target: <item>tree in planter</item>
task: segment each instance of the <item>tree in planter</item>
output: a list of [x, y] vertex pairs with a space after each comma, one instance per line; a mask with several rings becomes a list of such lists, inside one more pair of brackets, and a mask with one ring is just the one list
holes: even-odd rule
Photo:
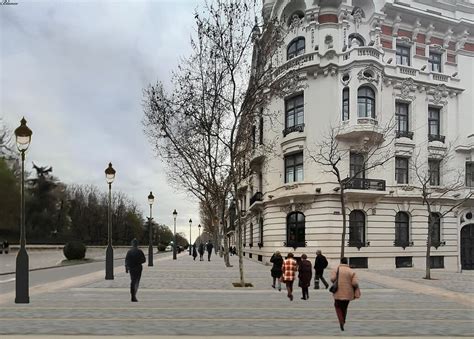
[[[341, 140], [341, 136], [344, 132], [344, 126], [330, 127], [327, 133], [322, 136], [319, 143], [308, 149], [309, 158], [315, 163], [327, 169], [323, 172], [333, 174], [337, 181], [337, 191], [341, 208], [342, 220], [342, 226], [340, 252], [341, 259], [345, 256], [345, 242], [347, 231], [347, 214], [346, 189], [355, 188], [365, 188], [365, 181], [360, 176], [375, 169], [382, 167], [395, 156], [393, 149], [394, 133], [393, 135], [394, 124], [390, 121], [383, 127], [374, 126], [372, 131], [367, 131], [366, 135], [357, 142], [352, 141], [348, 142]], [[355, 166], [350, 166], [344, 165], [351, 156], [351, 153], [358, 155], [357, 158], [361, 161]], [[375, 188], [378, 190], [385, 190], [385, 184]]]
[[410, 173], [414, 176], [413, 186], [420, 195], [428, 216], [428, 222], [425, 265], [426, 265], [425, 275], [424, 279], [431, 279], [431, 247], [438, 248], [441, 244], [440, 223], [443, 218], [473, 198], [473, 191], [465, 186], [465, 170], [452, 166], [456, 164], [454, 160], [455, 154], [452, 145], [448, 145], [445, 151], [434, 154], [428, 159], [427, 144], [422, 144], [414, 152], [409, 162]]
[[[150, 86], [145, 92], [145, 128], [159, 152], [173, 169], [173, 180], [177, 180], [179, 185], [186, 188], [201, 201], [211, 206], [218, 206], [221, 222], [217, 224], [225, 226], [225, 197], [232, 194], [240, 211], [237, 195], [240, 178], [237, 172], [237, 167], [251, 151], [251, 129], [259, 111], [266, 106], [270, 97], [284, 96], [294, 92], [299, 79], [292, 69], [276, 74], [276, 56], [283, 41], [282, 33], [277, 22], [271, 20], [261, 23], [255, 21], [259, 10], [255, 4], [242, 0], [225, 1], [217, 0], [211, 4], [206, 2], [201, 13], [196, 13], [197, 37], [191, 41], [193, 52], [191, 57], [183, 62], [175, 76], [175, 87], [171, 95], [165, 95], [162, 85]], [[245, 287], [241, 241], [239, 241], [239, 259], [240, 285]], [[238, 212], [237, 234], [241, 234], [241, 216]], [[228, 245], [225, 237], [225, 257], [228, 264]], [[164, 141], [161, 145], [156, 140]], [[214, 203], [216, 196], [219, 203]]]

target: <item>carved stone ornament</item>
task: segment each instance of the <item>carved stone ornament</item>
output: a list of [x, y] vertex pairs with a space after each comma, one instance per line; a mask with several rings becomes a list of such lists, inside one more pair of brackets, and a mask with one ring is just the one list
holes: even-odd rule
[[303, 213], [310, 207], [309, 204], [301, 203], [297, 203], [299, 204], [294, 204], [294, 211], [298, 211]]
[[292, 184], [294, 185], [288, 185], [284, 186], [286, 190], [290, 190], [298, 188], [298, 185], [296, 184]]
[[430, 101], [435, 104], [438, 104], [443, 105], [447, 104], [447, 99], [446, 101], [447, 93], [447, 89], [445, 84], [439, 84], [438, 86], [434, 88], [432, 94], [433, 98]]
[[310, 206], [309, 204], [301, 203], [291, 204], [290, 202], [290, 204], [283, 206], [280, 207], [280, 211], [285, 213], [286, 214], [296, 211], [304, 213]]
[[294, 14], [291, 19], [290, 28], [289, 26], [290, 30], [295, 30], [300, 27], [302, 23], [302, 18], [301, 20], [297, 14]]
[[399, 97], [405, 100], [409, 100], [411, 101], [415, 100], [416, 96], [410, 94], [415, 91], [416, 87], [413, 79], [411, 78], [407, 78], [401, 83], [400, 88], [400, 93]]
[[352, 13], [352, 16], [355, 24], [358, 29], [359, 26], [361, 22], [362, 24], [362, 22], [365, 17], [364, 11], [359, 7], [355, 7]]
[[[380, 79], [380, 75], [377, 69], [373, 67], [369, 66], [370, 67], [367, 67], [358, 72], [357, 77], [359, 81], [364, 82], [374, 83], [378, 84]], [[369, 77], [364, 74], [366, 72], [373, 74], [374, 75]]]
[[286, 214], [290, 214], [288, 213], [292, 212], [292, 205], [290, 204], [288, 205], [282, 206], [280, 207], [280, 211], [285, 213]]

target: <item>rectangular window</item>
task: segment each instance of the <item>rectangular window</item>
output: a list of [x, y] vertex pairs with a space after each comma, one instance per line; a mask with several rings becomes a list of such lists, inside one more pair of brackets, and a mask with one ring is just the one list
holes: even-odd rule
[[441, 54], [432, 52], [430, 50], [429, 56], [429, 60], [428, 60], [430, 67], [430, 69], [431, 71], [441, 73]]
[[469, 187], [474, 187], [474, 162], [470, 161], [466, 162], [466, 171], [465, 169], [466, 175], [466, 186]]
[[364, 179], [365, 177], [365, 164], [364, 155], [360, 153], [350, 153], [350, 177], [353, 178], [357, 178]]
[[400, 184], [408, 184], [408, 158], [400, 157], [396, 157], [395, 160], [395, 178], [397, 183]]
[[255, 149], [256, 145], [256, 127], [254, 124], [252, 127], [252, 149]]
[[429, 135], [431, 136], [438, 137], [440, 134], [440, 109], [438, 108], [433, 107], [429, 107], [428, 116], [428, 121]]
[[402, 257], [395, 257], [396, 268], [402, 268], [413, 267], [412, 258], [411, 256], [404, 256]]
[[353, 258], [349, 258], [349, 264], [351, 268], [368, 268], [368, 258], [366, 257], [351, 257]]
[[433, 186], [439, 186], [440, 184], [440, 161], [435, 159], [429, 159], [428, 161], [429, 167], [429, 171], [430, 185]]
[[303, 181], [303, 152], [290, 155], [285, 157], [285, 183], [299, 182]]
[[345, 88], [343, 89], [342, 106], [342, 120], [344, 121], [349, 120], [349, 88]]
[[444, 256], [430, 256], [430, 268], [434, 268], [432, 269], [439, 268], [444, 268]]
[[304, 97], [301, 93], [301, 95], [296, 96], [286, 100], [285, 105], [285, 128], [287, 129], [296, 126], [304, 124]]
[[409, 132], [409, 124], [408, 120], [409, 116], [408, 117], [409, 108], [409, 104], [407, 103], [400, 102], [396, 102], [395, 112], [396, 122], [396, 131], [398, 135], [403, 135]]
[[396, 62], [399, 66], [400, 65], [410, 66], [410, 47], [398, 45], [396, 47]]

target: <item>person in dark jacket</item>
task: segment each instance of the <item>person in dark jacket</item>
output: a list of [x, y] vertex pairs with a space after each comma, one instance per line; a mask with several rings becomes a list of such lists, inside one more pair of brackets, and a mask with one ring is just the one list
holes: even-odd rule
[[201, 261], [205, 260], [203, 259], [204, 249], [204, 245], [201, 243], [200, 243], [198, 248], [198, 252], [200, 256], [200, 261]]
[[312, 267], [311, 263], [308, 259], [307, 261], [307, 256], [306, 254], [302, 254], [300, 263], [299, 263], [298, 267], [299, 275], [298, 274], [299, 280], [299, 285], [302, 289], [302, 297], [301, 299], [305, 300], [309, 299], [309, 286], [311, 285], [312, 273]]
[[321, 250], [317, 250], [316, 254], [317, 256], [316, 257], [314, 266], [315, 272], [314, 289], [319, 289], [319, 280], [321, 280], [325, 286], [326, 290], [329, 286], [323, 275], [324, 271], [324, 269], [328, 266], [328, 262], [325, 256], [323, 255], [322, 254]]
[[276, 282], [278, 283], [278, 290], [281, 291], [281, 281], [280, 279], [282, 275], [282, 269], [283, 259], [280, 252], [276, 251], [272, 256], [269, 261], [274, 264], [271, 270], [271, 275], [273, 279], [272, 287], [275, 288]]
[[3, 243], [3, 250], [5, 254], [8, 254], [9, 252], [9, 243], [6, 239]]
[[208, 260], [209, 262], [211, 257], [213, 246], [213, 245], [209, 240], [207, 244], [206, 243], [206, 247], [208, 254]]
[[197, 256], [196, 244], [194, 243], [192, 246], [192, 250], [193, 260], [195, 260]]
[[126, 273], [130, 273], [131, 282], [130, 286], [131, 300], [133, 302], [137, 302], [136, 296], [138, 289], [141, 276], [142, 272], [142, 264], [146, 262], [146, 259], [143, 251], [138, 248], [138, 239], [133, 239], [131, 243], [132, 247], [127, 253], [125, 260]]

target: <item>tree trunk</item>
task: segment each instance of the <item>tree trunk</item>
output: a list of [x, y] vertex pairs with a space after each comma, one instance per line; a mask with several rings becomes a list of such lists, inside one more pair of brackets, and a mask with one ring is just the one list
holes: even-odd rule
[[224, 247], [224, 260], [226, 267], [232, 267], [231, 263], [230, 265], [229, 250], [229, 246], [227, 234], [227, 224], [225, 220], [225, 208], [226, 204], [224, 202], [222, 210], [222, 214], [221, 218], [223, 227]]
[[[236, 199], [237, 219], [237, 225], [238, 245], [239, 267], [240, 283], [242, 287], [245, 287], [244, 271], [243, 262], [243, 249], [242, 238], [242, 234], [241, 230], [242, 230], [241, 210], [239, 204], [238, 199]], [[234, 188], [234, 192], [238, 192], [237, 187], [235, 184]]]
[[431, 234], [433, 227], [433, 218], [430, 218], [431, 214], [431, 207], [429, 203], [428, 203], [425, 198], [425, 203], [427, 204], [428, 218], [429, 222], [428, 223], [428, 231], [427, 242], [426, 255], [425, 262], [426, 266], [425, 279], [431, 279], [430, 273], [431, 259], [430, 261], [431, 241]]

